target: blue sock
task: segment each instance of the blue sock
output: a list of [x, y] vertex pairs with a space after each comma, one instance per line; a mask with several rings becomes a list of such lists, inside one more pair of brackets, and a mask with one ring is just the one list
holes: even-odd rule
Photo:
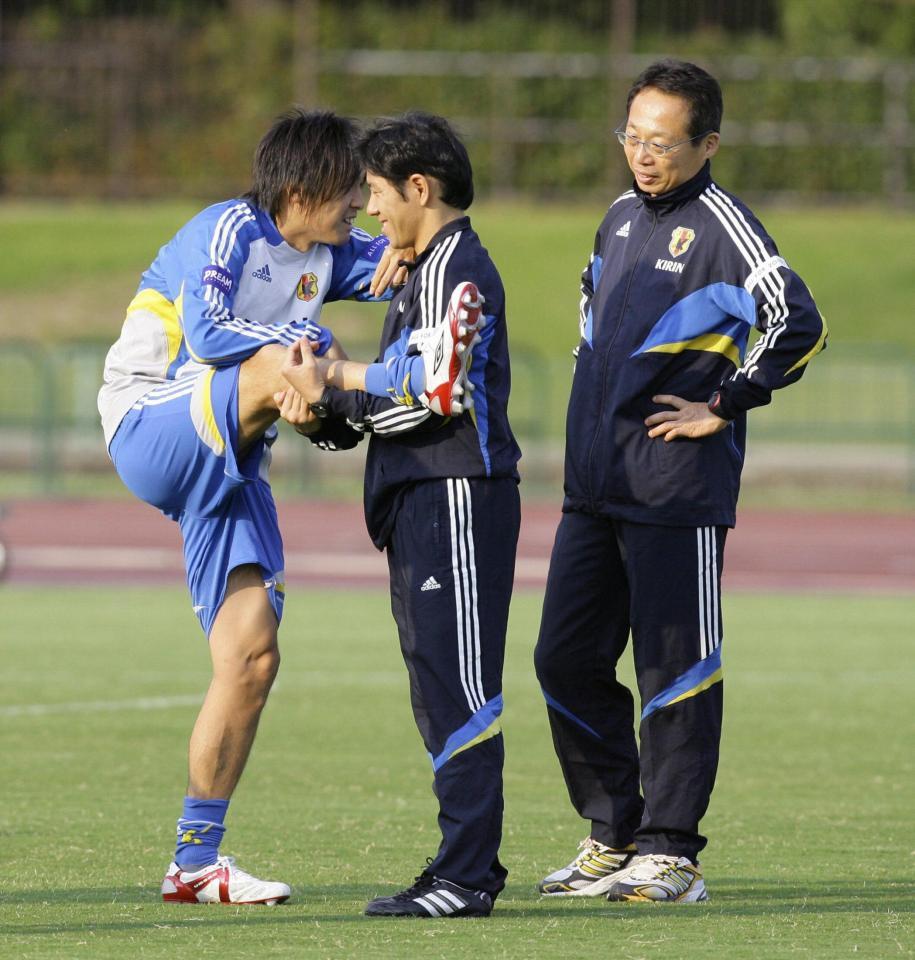
[[422, 357], [414, 354], [408, 354], [385, 361], [368, 365], [365, 376], [366, 392], [379, 397], [386, 398], [393, 396], [403, 401], [408, 393], [414, 399], [422, 392], [425, 386], [425, 372]]
[[219, 846], [225, 831], [224, 821], [229, 803], [228, 799], [197, 799], [185, 796], [182, 814], [177, 823], [177, 840], [175, 861], [182, 870], [196, 870], [215, 863], [219, 854]]

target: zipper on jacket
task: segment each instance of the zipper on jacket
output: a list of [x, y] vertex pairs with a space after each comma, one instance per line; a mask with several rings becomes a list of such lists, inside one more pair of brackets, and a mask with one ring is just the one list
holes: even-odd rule
[[607, 346], [602, 368], [601, 401], [598, 419], [589, 453], [587, 475], [589, 499], [592, 507], [594, 506], [593, 477], [593, 458], [595, 449], [601, 429], [606, 403], [607, 371], [611, 349], [620, 330], [628, 303], [634, 273], [642, 255], [652, 236], [659, 219], [657, 212], [647, 207], [647, 212], [652, 221], [652, 225], [635, 258], [629, 276], [623, 302], [619, 312], [618, 322]]

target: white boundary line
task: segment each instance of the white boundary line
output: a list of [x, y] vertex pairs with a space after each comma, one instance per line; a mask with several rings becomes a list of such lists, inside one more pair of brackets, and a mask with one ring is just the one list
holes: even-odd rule
[[[45, 571], [113, 571], [121, 574], [128, 572], [174, 571], [178, 575], [183, 574], [183, 558], [180, 551], [160, 548], [84, 547], [45, 547], [13, 547], [8, 558], [10, 566]], [[338, 578], [376, 576], [387, 582], [389, 576], [387, 564], [382, 553], [316, 553], [292, 552], [287, 554], [285, 570], [287, 575], [321, 576]], [[548, 558], [519, 558], [516, 562], [516, 575], [523, 579], [545, 580], [548, 567]]]
[[[161, 548], [44, 547], [8, 547], [5, 574], [15, 579], [17, 574], [41, 578], [55, 574], [79, 580], [79, 574], [92, 574], [94, 583], [110, 573], [119, 577], [155, 573], [172, 573], [177, 581], [182, 581], [184, 568], [181, 551]], [[911, 593], [913, 572], [907, 557], [893, 556], [887, 571], [873, 573], [842, 571], [811, 572], [795, 571], [787, 575], [771, 571], [724, 570], [724, 582], [728, 590], [759, 592], [776, 591], [803, 592], [816, 591], [895, 595]], [[355, 580], [383, 585], [389, 581], [387, 565], [382, 553], [309, 553], [300, 551], [287, 554], [286, 575], [289, 580], [342, 584]], [[515, 569], [515, 587], [543, 586], [550, 562], [546, 557], [517, 557]]]
[[203, 694], [150, 697], [116, 701], [93, 701], [50, 704], [31, 704], [0, 707], [0, 718], [10, 718], [70, 714], [131, 711], [148, 711], [169, 709], [180, 706], [199, 706], [203, 700]]

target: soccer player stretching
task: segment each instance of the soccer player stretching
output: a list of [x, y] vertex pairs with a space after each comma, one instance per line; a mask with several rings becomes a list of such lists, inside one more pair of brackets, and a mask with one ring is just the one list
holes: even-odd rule
[[164, 246], [142, 278], [118, 339], [108, 354], [99, 402], [106, 443], [117, 471], [130, 490], [180, 524], [193, 607], [209, 640], [213, 678], [191, 735], [187, 794], [178, 824], [176, 853], [161, 888], [165, 901], [279, 904], [291, 894], [285, 883], [263, 881], [245, 873], [219, 851], [229, 801], [248, 759], [260, 716], [279, 665], [277, 633], [284, 597], [283, 551], [267, 472], [278, 416], [299, 417], [302, 433], [319, 425], [306, 403], [319, 400], [323, 386], [313, 365], [299, 380], [300, 393], [290, 390], [281, 373], [288, 346], [305, 336], [317, 355], [344, 357], [331, 332], [317, 323], [324, 302], [346, 298], [366, 300], [385, 287], [397, 266], [384, 238], [373, 239], [351, 225], [362, 204], [363, 168], [353, 149], [355, 132], [349, 121], [324, 112], [294, 110], [276, 122], [257, 148], [251, 190], [243, 197], [216, 204], [199, 213]]

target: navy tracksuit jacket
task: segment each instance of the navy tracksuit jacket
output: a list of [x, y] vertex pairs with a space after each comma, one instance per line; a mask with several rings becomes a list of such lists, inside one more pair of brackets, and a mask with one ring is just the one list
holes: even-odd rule
[[[666, 196], [654, 198], [635, 189], [623, 194], [610, 207], [598, 231], [592, 256], [582, 278], [581, 337], [567, 420], [565, 484], [567, 507], [644, 523], [672, 525], [734, 524], [745, 438], [746, 411], [769, 402], [772, 391], [796, 381], [825, 341], [826, 327], [805, 285], [779, 255], [777, 249], [749, 208], [712, 182], [708, 163], [698, 175]], [[650, 399], [659, 392], [693, 401], [705, 401], [720, 387], [732, 426], [697, 443], [660, 443], [648, 437], [643, 420], [664, 407]], [[754, 326], [763, 333], [747, 354], [748, 339]]]

